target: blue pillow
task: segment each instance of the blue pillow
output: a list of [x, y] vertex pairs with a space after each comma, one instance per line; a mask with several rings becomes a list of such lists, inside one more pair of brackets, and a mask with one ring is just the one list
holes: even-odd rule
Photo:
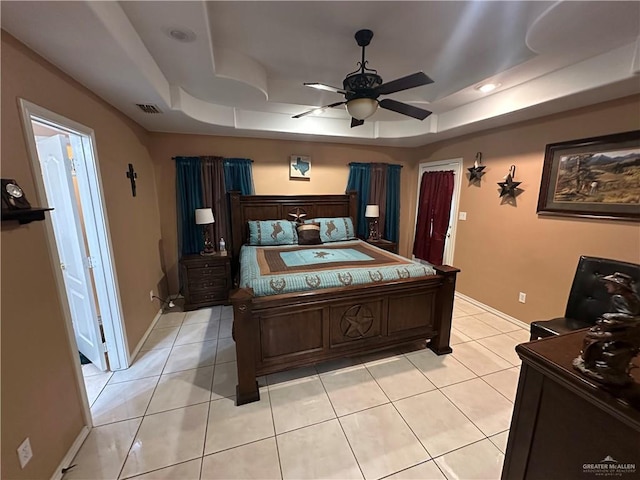
[[248, 221], [249, 231], [249, 245], [258, 246], [288, 245], [297, 244], [298, 240], [296, 226], [295, 222], [287, 220], [269, 220], [257, 221]]
[[351, 240], [356, 238], [352, 220], [350, 217], [335, 217], [331, 218], [318, 218], [307, 220], [305, 220], [305, 223], [320, 223], [320, 237], [323, 243], [333, 242], [338, 241]]

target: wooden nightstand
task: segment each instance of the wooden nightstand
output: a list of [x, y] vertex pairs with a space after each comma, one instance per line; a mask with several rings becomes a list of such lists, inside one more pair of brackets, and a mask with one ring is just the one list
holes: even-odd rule
[[231, 256], [222, 256], [217, 253], [213, 255], [205, 256], [197, 254], [184, 256], [180, 261], [183, 285], [183, 294], [185, 299], [184, 310], [186, 311], [219, 304], [228, 304], [229, 293], [232, 285], [231, 274]]
[[382, 239], [376, 240], [365, 239], [366, 242], [384, 250], [394, 253], [397, 253], [397, 243], [387, 240]]

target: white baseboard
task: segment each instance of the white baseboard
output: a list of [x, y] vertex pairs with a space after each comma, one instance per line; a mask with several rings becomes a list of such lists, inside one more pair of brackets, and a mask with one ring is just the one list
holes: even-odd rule
[[530, 329], [530, 325], [506, 314], [494, 308], [484, 304], [472, 298], [458, 292], [456, 292], [455, 296], [470, 303], [486, 310], [520, 327], [528, 330]]
[[79, 434], [63, 459], [56, 469], [51, 477], [51, 480], [61, 480], [63, 476], [62, 469], [70, 466], [74, 458], [78, 452], [90, 432], [90, 428], [86, 426], [83, 426]]
[[132, 353], [130, 358], [132, 363], [139, 352], [142, 346], [145, 342], [158, 321], [164, 310], [160, 309], [154, 318], [150, 325]]

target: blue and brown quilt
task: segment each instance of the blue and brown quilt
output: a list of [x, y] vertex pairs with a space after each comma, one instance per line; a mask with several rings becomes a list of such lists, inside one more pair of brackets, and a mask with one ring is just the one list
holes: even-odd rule
[[394, 280], [427, 276], [436, 274], [431, 266], [414, 262], [400, 256], [377, 248], [359, 240], [318, 245], [302, 246], [277, 246], [263, 247], [243, 245], [240, 255], [241, 275], [240, 286], [252, 288], [256, 296], [264, 296], [343, 286], [372, 284]]

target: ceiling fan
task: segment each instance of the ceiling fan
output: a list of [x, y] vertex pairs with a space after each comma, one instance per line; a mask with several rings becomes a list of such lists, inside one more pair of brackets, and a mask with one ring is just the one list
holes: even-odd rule
[[299, 118], [326, 108], [331, 108], [346, 104], [346, 109], [352, 118], [351, 123], [352, 128], [363, 124], [365, 119], [374, 114], [379, 107], [421, 120], [423, 120], [433, 112], [387, 98], [378, 101], [379, 95], [385, 95], [433, 83], [432, 79], [422, 72], [419, 72], [385, 83], [374, 69], [367, 68], [367, 62], [365, 58], [365, 47], [369, 45], [373, 35], [373, 31], [364, 29], [356, 32], [355, 37], [357, 43], [362, 49], [362, 60], [358, 63], [359, 69], [347, 75], [343, 82], [343, 89], [320, 83], [304, 83], [305, 86], [342, 94], [345, 96], [345, 100], [307, 111], [292, 117]]

